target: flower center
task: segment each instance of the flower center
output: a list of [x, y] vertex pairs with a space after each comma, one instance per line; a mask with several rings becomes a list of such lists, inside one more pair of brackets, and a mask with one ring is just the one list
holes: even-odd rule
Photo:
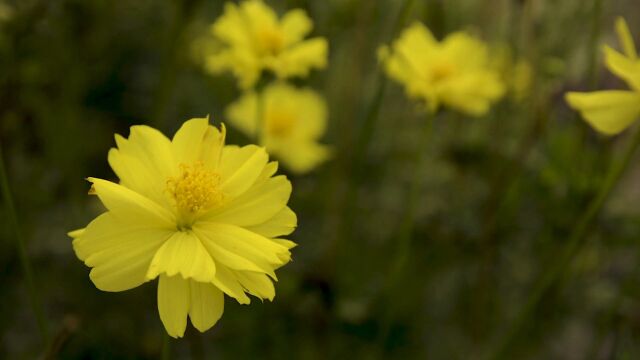
[[185, 164], [180, 164], [180, 174], [167, 180], [166, 184], [168, 192], [174, 200], [179, 213], [183, 217], [182, 221], [188, 224], [192, 221], [195, 215], [205, 210], [209, 209], [222, 203], [224, 196], [220, 189], [221, 177], [217, 172], [207, 169], [201, 161], [199, 161], [191, 165]]
[[296, 121], [295, 117], [289, 112], [277, 110], [278, 111], [272, 111], [267, 118], [266, 125], [268, 134], [275, 137], [285, 137], [291, 133], [293, 129], [294, 125]]
[[266, 28], [258, 31], [257, 38], [258, 36], [259, 46], [263, 53], [273, 55], [279, 53], [284, 47], [284, 39], [280, 31], [276, 29], [272, 28]]
[[435, 63], [430, 72], [432, 81], [437, 82], [441, 81], [451, 76], [456, 72], [456, 68], [453, 64], [446, 62]]

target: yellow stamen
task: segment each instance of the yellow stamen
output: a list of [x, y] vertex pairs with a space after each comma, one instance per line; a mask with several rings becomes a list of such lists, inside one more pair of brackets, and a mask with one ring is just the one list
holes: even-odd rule
[[167, 181], [167, 190], [174, 200], [178, 210], [184, 217], [189, 218], [200, 212], [221, 204], [224, 198], [223, 194], [220, 190], [220, 183], [221, 179], [219, 174], [212, 170], [205, 168], [203, 163], [200, 161], [192, 165], [180, 164], [180, 174], [175, 177], [170, 177]]

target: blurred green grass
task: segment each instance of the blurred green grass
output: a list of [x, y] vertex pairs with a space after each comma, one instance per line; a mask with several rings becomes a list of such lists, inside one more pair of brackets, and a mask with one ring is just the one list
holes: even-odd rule
[[[535, 90], [523, 103], [502, 102], [485, 118], [472, 119], [446, 112], [436, 118], [433, 141], [426, 150], [425, 166], [416, 170], [411, 166], [424, 109], [405, 98], [402, 88], [389, 83], [374, 134], [361, 164], [355, 204], [344, 203], [354, 162], [353, 147], [362, 130], [362, 117], [375, 90], [376, 48], [392, 39], [391, 28], [403, 1], [266, 1], [281, 12], [297, 6], [306, 9], [315, 22], [314, 34], [328, 37], [330, 44], [329, 68], [313, 73], [307, 84], [321, 91], [330, 105], [330, 128], [324, 141], [336, 147], [335, 159], [308, 176], [292, 178], [294, 189], [291, 205], [299, 219], [293, 263], [279, 272], [276, 301], [241, 306], [227, 300], [223, 319], [204, 335], [189, 329], [185, 340], [171, 342], [176, 358], [216, 357], [221, 358], [478, 358], [500, 340], [540, 273], [557, 254], [583, 208], [597, 190], [609, 163], [628, 139], [623, 135], [609, 140], [597, 135], [563, 104], [562, 93], [570, 89], [616, 88], [617, 82], [600, 65], [599, 44], [616, 42], [611, 30], [615, 15], [625, 15], [637, 40], [640, 33], [637, 4], [633, 0], [603, 1], [599, 12], [592, 0], [537, 1], [435, 0], [414, 3], [409, 19], [423, 21], [439, 36], [458, 29], [470, 29], [492, 43], [508, 43], [535, 66]], [[100, 293], [88, 279], [88, 270], [74, 255], [66, 232], [88, 223], [101, 209], [87, 194], [86, 176], [116, 179], [105, 159], [115, 133], [127, 134], [129, 125], [146, 123], [172, 134], [185, 119], [210, 114], [214, 122], [224, 121], [222, 110], [240, 94], [230, 76], [208, 77], [190, 57], [190, 40], [221, 13], [222, 1], [122, 2], [67, 0], [4, 1], [0, 18], [0, 137], [38, 285], [52, 333], [64, 341], [56, 354], [60, 358], [157, 358], [164, 331], [157, 315], [154, 283], [122, 293]], [[637, 183], [640, 171], [633, 163], [572, 265], [570, 273], [537, 308], [535, 320], [517, 342], [515, 358], [637, 358], [640, 328], [638, 236], [640, 230]], [[0, 358], [35, 358], [42, 350], [5, 212], [0, 214], [0, 276], [3, 292], [0, 310]], [[421, 176], [419, 210], [406, 270], [394, 287], [401, 290], [392, 298], [386, 295], [385, 281], [396, 250], [396, 232], [405, 207], [405, 191], [416, 171]], [[387, 340], [380, 343], [382, 316], [391, 305], [396, 309]], [[344, 232], [344, 208], [352, 209], [353, 225]], [[231, 128], [229, 143], [245, 143], [249, 140]]]

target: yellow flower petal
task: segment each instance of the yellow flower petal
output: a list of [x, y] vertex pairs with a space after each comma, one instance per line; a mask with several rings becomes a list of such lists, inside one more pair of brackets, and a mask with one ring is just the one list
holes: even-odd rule
[[629, 30], [628, 26], [626, 22], [623, 17], [618, 17], [616, 20], [615, 26], [618, 37], [621, 44], [627, 57], [631, 58], [633, 60], [637, 60], [637, 54], [633, 38]]
[[175, 227], [176, 220], [174, 215], [166, 209], [154, 202], [136, 192], [125, 187], [108, 181], [96, 178], [87, 178], [93, 185], [95, 192], [107, 209], [113, 212], [114, 216], [126, 219], [135, 219], [140, 222], [157, 225], [159, 227], [170, 229]]
[[159, 279], [157, 299], [160, 318], [167, 332], [171, 337], [178, 338], [182, 337], [186, 328], [187, 317], [190, 307], [190, 292], [189, 281], [177, 276], [170, 277], [163, 274]]
[[280, 78], [285, 78], [297, 76], [304, 77], [308, 75], [312, 69], [322, 69], [326, 67], [327, 63], [328, 43], [325, 38], [314, 38], [300, 43], [288, 49], [282, 53], [280, 57], [271, 62], [267, 62], [267, 67], [273, 71]]
[[246, 227], [247, 230], [254, 232], [268, 238], [273, 238], [291, 234], [295, 229], [297, 225], [297, 218], [294, 212], [289, 207], [285, 207], [271, 218], [260, 224]]
[[194, 327], [201, 332], [204, 332], [212, 327], [222, 316], [224, 309], [224, 296], [222, 292], [212, 284], [190, 281], [190, 301], [189, 316]]
[[618, 133], [630, 126], [632, 122], [636, 120], [640, 114], [640, 94], [629, 91], [599, 91], [590, 93], [581, 93], [571, 92], [566, 94], [566, 100], [570, 106], [581, 113], [581, 114], [590, 125], [600, 132], [609, 135], [613, 135]]
[[607, 46], [604, 47], [605, 59], [605, 63], [607, 67], [611, 72], [625, 81], [633, 89], [640, 92], [640, 62], [632, 60]]
[[151, 228], [132, 221], [124, 221], [115, 217], [108, 211], [93, 220], [73, 242], [73, 247], [76, 254], [88, 266], [93, 267], [90, 277], [98, 289], [105, 291], [124, 291], [140, 285], [148, 280], [145, 276], [153, 255], [165, 240], [171, 236], [171, 232], [164, 229]]
[[79, 237], [84, 233], [85, 229], [86, 228], [81, 228], [83, 229], [79, 229], [68, 232], [67, 235], [74, 239]]
[[[285, 247], [275, 243], [260, 235], [239, 227], [232, 225], [207, 222], [199, 222], [194, 226], [194, 230], [204, 242], [210, 251], [211, 255], [231, 268], [242, 270], [249, 270], [263, 272], [275, 278], [274, 265], [280, 265], [289, 261], [290, 257], [290, 251]], [[220, 248], [226, 250], [223, 252], [219, 251]], [[237, 260], [239, 256], [243, 261]], [[253, 269], [251, 264], [255, 265]]]
[[172, 235], [155, 254], [147, 272], [147, 278], [152, 279], [163, 273], [169, 276], [181, 275], [185, 279], [191, 279], [202, 282], [211, 282], [214, 277], [216, 270], [215, 264], [207, 251], [195, 234], [188, 232], [179, 231]]
[[232, 271], [227, 268], [227, 267], [223, 265], [218, 267], [215, 277], [213, 281], [212, 280], [213, 284], [229, 296], [235, 299], [241, 304], [249, 304], [251, 299], [245, 294], [245, 290], [234, 275]]
[[224, 125], [221, 131], [210, 125], [208, 118], [198, 118], [185, 122], [172, 139], [172, 148], [179, 163], [189, 164], [198, 161], [202, 161], [206, 167], [215, 168], [218, 166], [222, 150], [224, 146], [225, 134]]
[[285, 207], [292, 190], [291, 183], [283, 176], [276, 176], [265, 181], [261, 184], [253, 187], [224, 207], [217, 211], [213, 212], [202, 218], [203, 221], [210, 221], [220, 223], [226, 223], [241, 226], [248, 226], [260, 224], [271, 218], [283, 208]]
[[111, 148], [108, 154], [108, 162], [120, 180], [121, 185], [138, 193], [161, 205], [168, 204], [167, 199], [164, 193], [165, 185], [148, 165], [143, 163], [141, 159], [134, 157], [115, 148]]
[[272, 301], [275, 296], [275, 291], [273, 283], [266, 275], [258, 273], [235, 271], [234, 274], [245, 289], [251, 294], [262, 299], [267, 299]]
[[229, 250], [223, 246], [219, 245], [216, 241], [214, 235], [196, 228], [194, 230], [198, 237], [203, 243], [208, 252], [218, 266], [221, 264], [231, 269], [236, 270], [260, 272], [268, 272], [273, 273], [273, 268], [267, 261], [262, 259], [257, 261], [260, 265], [260, 266], [235, 252], [233, 251], [238, 249], [229, 248]]
[[305, 11], [300, 9], [295, 9], [286, 13], [281, 20], [281, 26], [284, 36], [284, 40], [285, 46], [287, 46], [300, 41], [312, 30], [312, 24], [311, 20], [307, 15]]
[[139, 159], [141, 163], [148, 167], [148, 172], [158, 178], [165, 178], [174, 174], [175, 170], [175, 159], [172, 152], [170, 140], [157, 130], [148, 126], [140, 125], [130, 127], [130, 135], [128, 140], [116, 134], [116, 143], [119, 150], [122, 153]]
[[233, 197], [239, 196], [251, 187], [261, 173], [268, 161], [268, 156], [266, 152], [263, 148], [253, 145], [249, 145], [240, 148], [235, 146], [225, 146], [222, 153], [221, 165], [219, 171], [222, 178], [221, 190], [227, 195]]
[[256, 117], [257, 115], [257, 96], [255, 92], [251, 91], [246, 93], [228, 107], [225, 112], [226, 119], [228, 120], [231, 125], [241, 131], [248, 136], [251, 137], [255, 136], [257, 121]]
[[[327, 161], [331, 156], [331, 147], [319, 143], [307, 141], [292, 141], [290, 142], [282, 142], [278, 144], [272, 144], [274, 153], [278, 155], [284, 165], [294, 173], [299, 174], [303, 174], [307, 173], [321, 164]], [[286, 149], [295, 149], [295, 151], [289, 151]]]

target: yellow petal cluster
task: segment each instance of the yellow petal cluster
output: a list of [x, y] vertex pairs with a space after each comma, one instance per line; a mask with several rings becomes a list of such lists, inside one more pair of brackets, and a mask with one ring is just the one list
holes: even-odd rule
[[402, 84], [410, 97], [425, 100], [430, 110], [435, 111], [443, 105], [473, 116], [481, 116], [489, 110], [491, 105], [502, 97], [505, 91], [505, 86], [496, 70], [491, 66], [487, 46], [479, 40], [464, 32], [454, 32], [441, 41], [437, 41], [428, 28], [420, 23], [414, 23], [402, 32], [399, 38], [388, 47], [380, 48], [380, 58], [389, 77]]
[[291, 10], [279, 19], [276, 13], [261, 0], [246, 0], [237, 5], [233, 3], [226, 3], [223, 15], [210, 28], [215, 41], [221, 44], [218, 49], [204, 56], [205, 68], [212, 73], [231, 72], [237, 77], [240, 87], [244, 89], [254, 86], [264, 70], [270, 71], [279, 79], [301, 76], [305, 76], [313, 69], [325, 68], [327, 61], [328, 44], [325, 38], [320, 37], [304, 40], [313, 27], [311, 19], [300, 9]]
[[132, 126], [128, 139], [116, 134], [116, 148], [109, 150], [108, 161], [121, 183], [89, 177], [93, 190], [107, 210], [82, 229], [70, 233], [76, 255], [91, 269], [90, 278], [98, 289], [105, 291], [124, 291], [158, 278], [157, 300], [160, 318], [170, 336], [183, 337], [188, 317], [194, 327], [203, 332], [212, 327], [222, 315], [225, 294], [243, 304], [250, 303], [247, 293], [262, 299], [272, 300], [275, 295], [273, 282], [276, 278], [275, 270], [291, 260], [290, 250], [296, 244], [281, 237], [292, 233], [297, 223], [296, 216], [287, 205], [291, 192], [291, 183], [283, 176], [274, 176], [278, 164], [270, 161], [264, 148], [252, 145], [242, 147], [225, 145], [225, 128], [212, 127], [206, 118], [187, 120], [171, 140], [149, 126]]
[[530, 95], [533, 83], [533, 68], [530, 62], [524, 58], [517, 58], [509, 46], [503, 44], [493, 49], [494, 55], [492, 58], [492, 65], [499, 74], [509, 96], [517, 102], [522, 101]]
[[270, 153], [279, 159], [284, 166], [294, 173], [302, 174], [311, 170], [326, 160], [330, 154], [329, 148], [325, 145], [320, 144], [318, 140], [325, 132], [327, 125], [327, 107], [323, 98], [313, 90], [307, 89], [299, 89], [284, 83], [276, 83], [268, 86], [261, 93], [251, 92], [247, 93], [227, 108], [226, 116], [230, 123], [250, 137], [259, 136], [260, 143], [264, 145]]
[[580, 112], [583, 118], [596, 130], [607, 135], [615, 135], [629, 127], [640, 115], [640, 63], [632, 36], [624, 19], [618, 18], [616, 22], [616, 31], [624, 53], [619, 52], [607, 46], [604, 47], [605, 63], [607, 68], [614, 74], [627, 83], [631, 90], [609, 90], [584, 93], [580, 92], [570, 92], [566, 94], [566, 100], [571, 107]]

